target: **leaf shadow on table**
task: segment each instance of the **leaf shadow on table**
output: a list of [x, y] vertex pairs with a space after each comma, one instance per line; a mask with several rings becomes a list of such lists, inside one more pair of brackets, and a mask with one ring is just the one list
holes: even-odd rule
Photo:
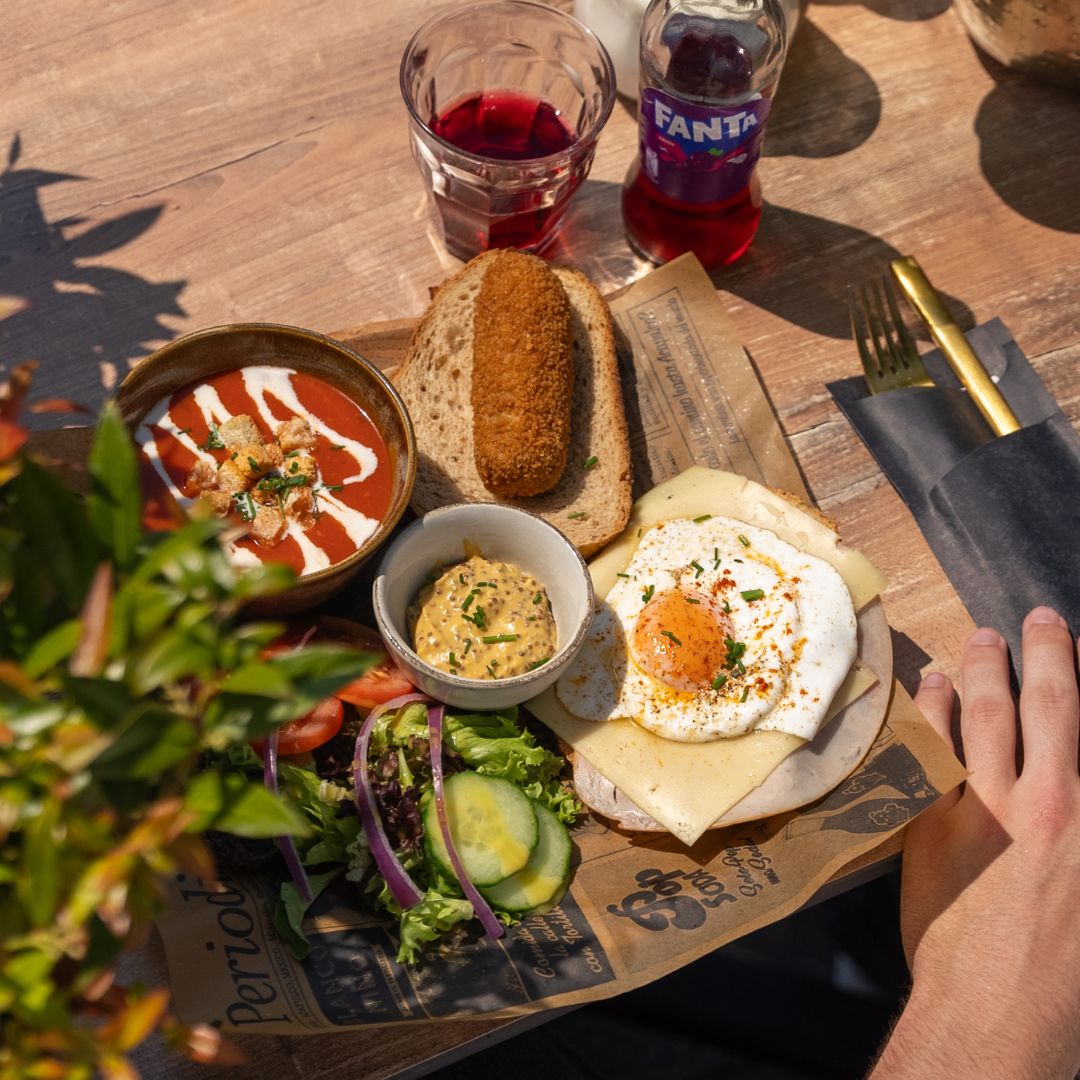
[[[891, 260], [903, 254], [879, 237], [851, 226], [766, 202], [757, 236], [747, 253], [734, 266], [715, 271], [710, 275], [716, 287], [817, 334], [838, 338], [850, 338], [847, 287], [886, 273]], [[974, 314], [961, 300], [943, 293], [947, 305], [957, 323], [965, 330], [974, 325]], [[914, 335], [929, 340], [923, 328], [910, 323]], [[813, 290], [805, 287], [808, 280], [815, 283]]]
[[[878, 15], [900, 21], [921, 21], [935, 18], [946, 12], [951, 5], [951, 0], [862, 0], [862, 6]], [[852, 0], [814, 0], [810, 7], [817, 6], [853, 6]]]
[[152, 282], [119, 268], [93, 263], [104, 255], [118, 251], [151, 229], [162, 213], [163, 203], [106, 218], [78, 233], [88, 218], [79, 216], [49, 221], [41, 201], [42, 189], [56, 183], [85, 181], [85, 177], [19, 165], [23, 147], [17, 134], [9, 145], [6, 163], [0, 175], [0, 295], [14, 296], [25, 303], [19, 312], [0, 322], [0, 371], [26, 360], [38, 361], [34, 397], [63, 395], [96, 412], [112, 390], [110, 384], [124, 376], [127, 362], [150, 352], [152, 344], [172, 339], [177, 333], [161, 320], [167, 316], [185, 316], [178, 299], [187, 281]]
[[[767, 157], [793, 156], [811, 158], [832, 157], [852, 151], [870, 138], [881, 119], [881, 96], [874, 81], [864, 68], [850, 58], [823, 32], [807, 19], [799, 25], [770, 117], [762, 154]], [[821, 93], [824, 86], [828, 86], [828, 94]]]
[[[1007, 69], [972, 44], [981, 63], [997, 84], [981, 102], [974, 124], [979, 143], [980, 167], [985, 178], [1010, 209], [1035, 223], [1061, 232], [1080, 233], [1080, 109], [1075, 89], [1042, 82], [1021, 73]], [[1031, 166], [1038, 162], [1037, 173]]]

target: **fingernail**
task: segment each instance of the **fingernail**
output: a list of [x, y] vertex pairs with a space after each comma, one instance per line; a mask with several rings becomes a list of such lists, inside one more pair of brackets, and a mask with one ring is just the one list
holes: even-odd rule
[[921, 684], [924, 688], [933, 689], [940, 689], [946, 687], [949, 681], [944, 674], [937, 672], [931, 672], [922, 678]]
[[1041, 606], [1034, 609], [1029, 613], [1025, 621], [1032, 624], [1040, 624], [1055, 625], [1065, 628], [1067, 624], [1063, 618], [1053, 609], [1045, 606]]
[[996, 645], [1000, 646], [1003, 642], [1001, 635], [995, 630], [991, 628], [981, 628], [976, 630], [969, 640], [970, 644], [978, 646], [985, 646]]

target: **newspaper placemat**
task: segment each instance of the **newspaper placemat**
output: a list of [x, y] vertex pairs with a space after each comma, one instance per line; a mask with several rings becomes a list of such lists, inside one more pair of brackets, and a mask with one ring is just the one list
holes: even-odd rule
[[[224, 874], [217, 885], [180, 876], [170, 883], [167, 910], [159, 922], [177, 1011], [185, 1021], [209, 1021], [229, 1031], [299, 1035], [351, 1027], [511, 1016], [611, 997], [653, 981], [799, 908], [841, 867], [883, 841], [962, 780], [963, 769], [896, 684], [885, 723], [866, 760], [835, 791], [805, 810], [708, 833], [691, 849], [667, 835], [618, 832], [594, 817], [575, 830], [576, 862], [571, 890], [555, 911], [526, 919], [493, 942], [477, 928], [449, 947], [431, 949], [420, 966], [408, 967], [395, 963], [396, 943], [386, 923], [360, 909], [358, 887], [343, 883], [319, 897], [311, 915], [309, 958], [297, 962], [272, 929], [272, 906], [280, 882], [265, 876]], [[684, 257], [647, 275], [610, 299], [621, 345], [620, 361], [633, 444], [636, 494], [696, 463], [731, 470], [773, 487], [805, 494], [801, 478], [753, 368], [733, 337], [711, 281], [693, 257]], [[363, 335], [348, 338], [362, 353]]]

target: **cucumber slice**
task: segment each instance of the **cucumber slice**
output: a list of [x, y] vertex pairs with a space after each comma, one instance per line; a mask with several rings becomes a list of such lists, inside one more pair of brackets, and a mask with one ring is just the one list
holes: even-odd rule
[[[523, 791], [510, 781], [473, 772], [460, 772], [445, 778], [444, 787], [447, 815], [451, 835], [465, 871], [475, 886], [493, 885], [520, 870], [527, 864], [540, 836], [534, 804]], [[429, 856], [451, 879], [455, 876], [439, 825], [435, 800], [433, 796], [425, 799], [422, 811], [425, 845]]]
[[497, 908], [512, 913], [539, 913], [552, 907], [561, 899], [569, 881], [572, 843], [567, 829], [554, 813], [542, 805], [533, 803], [539, 827], [539, 842], [525, 867], [497, 884], [479, 890], [488, 902]]

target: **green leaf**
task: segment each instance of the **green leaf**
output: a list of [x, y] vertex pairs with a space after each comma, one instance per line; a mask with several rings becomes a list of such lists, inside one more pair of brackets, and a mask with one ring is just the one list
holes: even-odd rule
[[19, 888], [20, 898], [32, 926], [39, 928], [48, 925], [54, 914], [61, 885], [60, 864], [60, 845], [57, 830], [61, 806], [58, 801], [46, 801], [43, 806], [41, 813], [31, 820], [26, 829]]
[[214, 651], [205, 644], [194, 639], [191, 635], [177, 631], [166, 631], [153, 640], [149, 645], [134, 656], [129, 669], [132, 688], [136, 694], [148, 694], [170, 683], [174, 683], [193, 677], [205, 680], [211, 678], [215, 671]]
[[92, 774], [101, 779], [150, 779], [167, 775], [171, 769], [191, 756], [198, 743], [198, 734], [190, 720], [152, 703], [146, 703], [132, 719], [118, 739], [93, 761], [91, 768]]
[[129, 433], [115, 404], [110, 402], [103, 411], [98, 423], [89, 458], [88, 467], [91, 483], [91, 493], [87, 501], [87, 511], [93, 531], [119, 567], [129, 567], [134, 560], [136, 549], [141, 533], [141, 501], [136, 451]]
[[[27, 459], [23, 464], [19, 475], [11, 484], [20, 526], [33, 545], [23, 554], [45, 570], [63, 598], [69, 613], [75, 613], [80, 609], [88, 584], [97, 563], [99, 549], [90, 536], [89, 524], [78, 499], [50, 473]], [[16, 581], [21, 570], [16, 566]]]
[[33, 645], [25, 657], [22, 664], [24, 672], [30, 679], [38, 679], [64, 660], [74, 651], [80, 640], [81, 634], [81, 622], [75, 619], [63, 622], [47, 633]]
[[125, 685], [106, 678], [88, 678], [66, 677], [64, 681], [64, 687], [71, 699], [99, 729], [109, 731], [122, 724], [126, 715], [133, 706], [134, 700], [130, 691]]
[[202, 832], [210, 828], [248, 838], [266, 838], [284, 835], [305, 836], [310, 831], [305, 821], [294, 809], [260, 783], [253, 783], [236, 773], [221, 774], [214, 770], [207, 770], [194, 777], [188, 789], [185, 806], [197, 815], [197, 820], [187, 831]]

